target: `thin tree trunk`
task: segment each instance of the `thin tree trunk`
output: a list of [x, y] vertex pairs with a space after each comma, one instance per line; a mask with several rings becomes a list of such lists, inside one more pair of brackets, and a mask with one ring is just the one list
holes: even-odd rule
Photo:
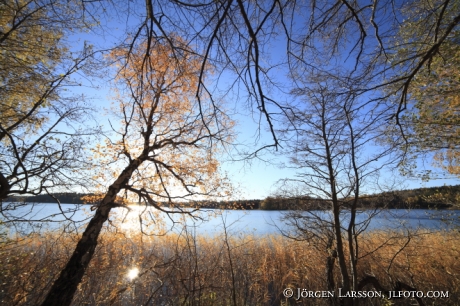
[[355, 133], [352, 124], [352, 118], [350, 118], [350, 113], [346, 106], [344, 106], [344, 111], [346, 115], [347, 120], [347, 124], [350, 132], [351, 156], [352, 168], [355, 178], [353, 183], [354, 187], [354, 197], [351, 208], [350, 214], [351, 214], [349, 223], [347, 231], [348, 237], [349, 252], [350, 264], [350, 268], [352, 280], [351, 290], [356, 291], [357, 283], [358, 283], [357, 276], [358, 278], [357, 271], [358, 247], [357, 238], [355, 229], [356, 223], [356, 216], [357, 206], [359, 198], [360, 188], [360, 177], [356, 160]]
[[350, 281], [346, 261], [345, 251], [343, 242], [341, 229], [340, 222], [340, 211], [338, 205], [338, 203], [334, 203], [333, 213], [334, 215], [334, 228], [337, 250], [337, 254], [340, 270], [342, 281], [341, 280], [342, 286], [342, 292], [346, 292], [350, 291]]
[[[332, 236], [328, 238], [327, 247], [328, 253], [329, 253], [326, 259], [326, 272], [327, 278], [326, 276], [327, 284], [327, 290], [332, 292], [336, 290], [334, 278], [334, 269], [335, 261], [337, 257], [337, 253], [334, 247], [334, 240], [333, 236]], [[335, 296], [331, 297], [330, 296], [329, 302], [331, 306], [333, 306], [337, 305], [338, 298]]]
[[[336, 179], [330, 146], [327, 129], [327, 121], [325, 117], [326, 111], [325, 105], [323, 103], [321, 116], [322, 120], [322, 136], [324, 143], [326, 156], [325, 154], [328, 170], [329, 182], [331, 190], [333, 221], [333, 230], [335, 237], [336, 248], [341, 277], [342, 290], [347, 293], [350, 289], [350, 282], [347, 267], [344, 246], [342, 238], [340, 215], [340, 208], [336, 186]], [[348, 305], [349, 302], [345, 300], [345, 305]]]

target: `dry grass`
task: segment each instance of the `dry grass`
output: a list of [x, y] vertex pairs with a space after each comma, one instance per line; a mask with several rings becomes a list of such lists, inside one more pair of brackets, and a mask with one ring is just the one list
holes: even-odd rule
[[[295, 242], [276, 236], [261, 237], [251, 236], [230, 237], [222, 236], [212, 238], [195, 236], [189, 232], [161, 237], [149, 237], [134, 234], [128, 237], [120, 233], [106, 233], [102, 236], [94, 258], [75, 296], [73, 305], [289, 305], [316, 305], [327, 304], [327, 299], [301, 299], [297, 301], [282, 297], [283, 288], [305, 288], [309, 290], [327, 290], [324, 276], [326, 255], [304, 242]], [[450, 299], [423, 299], [427, 305], [460, 305], [458, 290], [460, 283], [460, 260], [459, 233], [449, 232], [427, 233], [403, 237], [398, 234], [376, 232], [362, 238], [360, 254], [365, 256], [360, 259], [359, 270], [361, 276], [374, 275], [389, 289], [397, 281], [402, 281], [422, 291], [435, 290], [449, 291]], [[0, 305], [39, 305], [50, 285], [70, 255], [78, 236], [50, 234], [30, 236], [16, 244], [5, 246], [0, 249], [1, 281]], [[388, 301], [381, 299], [367, 299], [360, 302], [366, 305], [388, 305]], [[127, 276], [128, 271], [136, 266], [141, 273], [131, 281]], [[411, 300], [391, 300], [397, 305], [409, 305]]]

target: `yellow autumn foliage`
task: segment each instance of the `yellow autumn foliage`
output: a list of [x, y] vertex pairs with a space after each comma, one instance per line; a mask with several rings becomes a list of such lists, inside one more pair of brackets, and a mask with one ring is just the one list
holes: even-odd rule
[[[206, 94], [196, 94], [201, 72], [201, 58], [197, 55], [171, 48], [167, 41], [152, 40], [149, 46], [146, 41], [131, 48], [114, 50], [108, 57], [117, 71], [113, 91], [112, 113], [120, 120], [115, 130], [117, 136], [106, 140], [93, 149], [94, 155], [98, 162], [107, 166], [95, 174], [94, 179], [99, 182], [99, 189], [102, 193], [108, 182], [112, 182], [130, 162], [137, 160], [142, 161], [131, 177], [128, 190], [122, 196], [134, 201], [138, 201], [139, 193], [146, 192], [158, 200], [167, 201], [195, 195], [222, 195], [223, 190], [228, 188], [228, 183], [219, 173], [217, 156], [222, 143], [231, 140], [232, 121], [216, 108], [224, 107], [221, 101], [211, 101]], [[172, 36], [178, 46], [183, 42], [180, 38]], [[209, 70], [205, 66], [204, 76]]]
[[47, 18], [47, 9], [31, 1], [18, 0], [20, 1], [0, 1], [0, 8], [0, 119], [2, 127], [6, 129], [19, 122], [21, 128], [25, 128], [28, 132], [32, 132], [46, 120], [45, 116], [36, 114], [41, 107], [48, 106], [50, 101], [57, 97], [57, 93], [49, 90], [54, 79], [53, 70], [59, 62], [63, 54], [67, 50], [61, 42], [62, 33], [59, 27], [52, 25]]
[[[460, 176], [460, 49], [458, 42], [460, 35], [459, 29], [454, 29], [429, 60], [428, 59], [411, 81], [408, 93], [411, 104], [406, 116], [407, 132], [411, 144], [417, 151], [434, 153], [433, 165], [443, 169], [448, 173]], [[415, 58], [433, 46], [447, 25], [443, 23], [452, 19], [460, 8], [460, 1], [456, 0], [450, 2], [451, 8], [446, 10], [444, 18], [437, 25], [439, 33], [426, 36], [424, 40], [420, 40], [422, 29], [438, 17], [438, 12], [427, 15], [423, 15], [426, 9], [441, 6], [440, 2], [436, 0], [423, 0], [415, 7], [409, 4], [406, 10], [406, 20], [401, 25], [400, 33], [402, 41], [400, 50], [398, 50], [399, 58]]]

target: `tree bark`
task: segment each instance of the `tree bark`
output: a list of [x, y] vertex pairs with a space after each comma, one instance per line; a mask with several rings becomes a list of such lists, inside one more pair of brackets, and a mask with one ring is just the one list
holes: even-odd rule
[[8, 181], [0, 171], [0, 200], [3, 200], [7, 198], [10, 191], [11, 187]]
[[[336, 287], [335, 288], [334, 273], [334, 269], [335, 261], [337, 257], [337, 252], [335, 248], [334, 247], [334, 241], [333, 237], [329, 237], [327, 245], [328, 255], [326, 259], [326, 272], [327, 290], [330, 291], [335, 291]], [[334, 296], [328, 299], [331, 306], [334, 306], [338, 304], [337, 301], [338, 301], [337, 297]]]
[[127, 184], [133, 173], [142, 162], [138, 159], [132, 161], [109, 188], [107, 192], [86, 228], [65, 268], [61, 272], [58, 278], [54, 283], [41, 306], [66, 306], [71, 304], [74, 295], [79, 285], [93, 255], [98, 242], [98, 238], [103, 225], [107, 221], [110, 212], [113, 207], [116, 196], [122, 188]]

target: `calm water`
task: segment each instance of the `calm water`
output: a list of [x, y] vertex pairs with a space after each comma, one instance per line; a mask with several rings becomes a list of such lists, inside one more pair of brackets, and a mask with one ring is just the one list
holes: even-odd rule
[[[126, 231], [141, 230], [149, 232], [152, 228], [156, 231], [163, 231], [182, 232], [184, 228], [193, 233], [211, 235], [221, 232], [225, 229], [232, 235], [237, 235], [243, 233], [252, 233], [256, 235], [275, 234], [280, 233], [280, 229], [290, 230], [282, 219], [286, 211], [270, 211], [252, 210], [248, 211], [236, 210], [225, 211], [217, 210], [204, 210], [194, 214], [195, 218], [176, 214], [170, 215], [157, 211], [153, 208], [131, 206], [129, 210], [122, 208], [117, 208], [112, 211], [109, 228]], [[93, 213], [89, 206], [83, 205], [63, 204], [60, 209], [56, 204], [29, 204], [8, 212], [4, 212], [3, 221], [19, 217], [23, 222], [15, 222], [10, 231], [28, 232], [33, 228], [48, 229], [65, 228], [69, 230], [81, 229], [89, 220]], [[367, 230], [403, 229], [408, 228], [413, 229], [420, 228], [436, 230], [452, 228], [452, 224], [445, 220], [456, 220], [458, 226], [460, 211], [400, 210], [384, 210], [373, 217]], [[358, 223], [368, 218], [370, 212], [360, 212], [358, 216]], [[314, 212], [327, 220], [330, 216], [328, 212]], [[343, 219], [349, 217], [345, 212]], [[26, 220], [32, 220], [35, 222], [25, 222]]]

